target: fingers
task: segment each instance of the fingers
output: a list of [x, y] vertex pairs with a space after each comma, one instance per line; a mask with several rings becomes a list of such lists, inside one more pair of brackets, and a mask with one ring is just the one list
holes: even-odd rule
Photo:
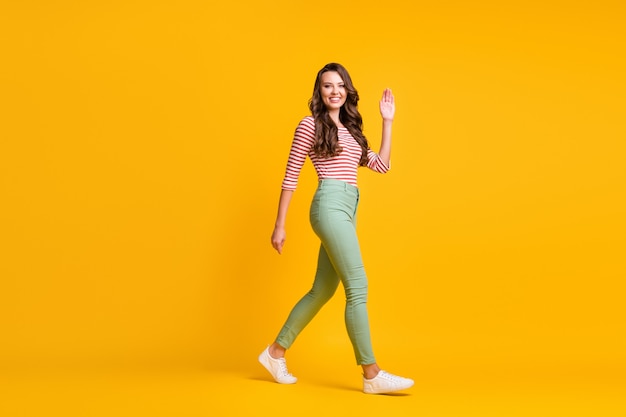
[[273, 248], [280, 254], [282, 254], [282, 249], [286, 239], [286, 235], [284, 229], [285, 228], [276, 227], [273, 232], [271, 238], [271, 243]]
[[394, 97], [392, 92], [391, 89], [387, 88], [383, 91], [383, 95], [381, 100], [382, 102], [386, 102], [393, 103], [394, 101]]
[[387, 88], [383, 91], [383, 94], [379, 104], [381, 114], [384, 120], [392, 120], [394, 116], [395, 110], [395, 106], [393, 93], [392, 93], [391, 89]]
[[272, 247], [280, 254], [282, 254], [282, 249], [285, 242], [284, 238], [283, 240], [278, 240], [276, 241], [272, 240]]

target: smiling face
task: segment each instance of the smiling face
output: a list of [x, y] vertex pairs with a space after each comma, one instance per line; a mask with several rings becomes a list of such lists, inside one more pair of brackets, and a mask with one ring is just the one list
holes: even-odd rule
[[320, 90], [322, 101], [330, 113], [337, 112], [339, 111], [346, 101], [347, 96], [347, 92], [345, 88], [344, 82], [338, 72], [332, 71], [327, 71], [321, 75]]

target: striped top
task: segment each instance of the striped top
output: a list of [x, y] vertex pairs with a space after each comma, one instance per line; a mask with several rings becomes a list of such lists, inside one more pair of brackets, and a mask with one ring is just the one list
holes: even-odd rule
[[[296, 129], [287, 164], [286, 172], [281, 189], [293, 191], [296, 189], [300, 172], [308, 154], [317, 173], [319, 180], [326, 179], [336, 179], [344, 181], [356, 187], [357, 183], [357, 170], [361, 156], [361, 147], [349, 132], [347, 128], [338, 128], [338, 135], [339, 146], [343, 149], [340, 154], [334, 157], [322, 159], [316, 156], [313, 151], [313, 145], [315, 137], [315, 124], [312, 116], [306, 116], [300, 123]], [[384, 163], [376, 152], [368, 149], [368, 160], [367, 167], [379, 173], [386, 173], [390, 167]]]

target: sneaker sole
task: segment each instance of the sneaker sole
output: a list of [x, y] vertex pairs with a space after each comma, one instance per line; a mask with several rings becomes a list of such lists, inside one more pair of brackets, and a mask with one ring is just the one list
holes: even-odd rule
[[404, 390], [411, 388], [414, 384], [414, 381], [413, 383], [400, 387], [392, 389], [380, 390], [364, 389], [363, 392], [367, 394], [379, 394], [392, 393]]

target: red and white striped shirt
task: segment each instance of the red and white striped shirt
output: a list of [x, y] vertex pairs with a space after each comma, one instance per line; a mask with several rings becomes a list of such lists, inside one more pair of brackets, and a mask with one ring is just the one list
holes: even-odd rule
[[[300, 172], [308, 154], [317, 173], [319, 180], [326, 179], [335, 179], [344, 181], [356, 187], [357, 183], [357, 171], [362, 151], [360, 146], [346, 128], [338, 128], [338, 135], [339, 146], [343, 149], [340, 154], [331, 158], [321, 159], [313, 153], [313, 145], [315, 137], [315, 124], [312, 116], [306, 116], [300, 123], [296, 129], [287, 164], [286, 172], [281, 189], [293, 191], [296, 189]], [[383, 173], [387, 172], [390, 167], [384, 163], [376, 152], [368, 149], [367, 155], [368, 159], [367, 167], [376, 172]]]

